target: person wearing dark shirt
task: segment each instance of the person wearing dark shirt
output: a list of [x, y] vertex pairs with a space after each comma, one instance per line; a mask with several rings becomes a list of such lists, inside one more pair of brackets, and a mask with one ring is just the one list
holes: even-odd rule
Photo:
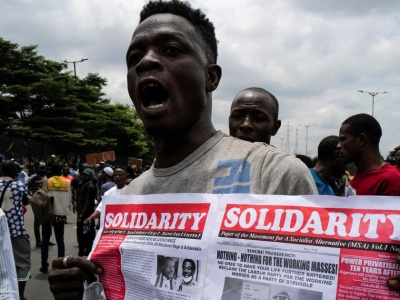
[[[44, 162], [40, 162], [38, 166], [35, 173], [30, 177], [29, 178], [27, 183], [29, 190], [30, 195], [34, 195], [42, 186], [43, 181], [47, 179], [46, 173], [47, 174], [46, 166]], [[34, 233], [36, 241], [36, 247], [41, 247], [42, 241], [41, 243], [40, 227], [41, 225], [35, 216], [34, 221]]]
[[[92, 180], [95, 175], [94, 171], [90, 168], [86, 168], [81, 175], [82, 186], [79, 195], [76, 205], [76, 209], [78, 217], [77, 220], [77, 234], [79, 251], [78, 254], [80, 256], [86, 256], [90, 253], [95, 235], [94, 223], [93, 222], [85, 226], [84, 220], [88, 218], [94, 211], [95, 200], [96, 196], [96, 189], [93, 184]], [[89, 227], [88, 232], [83, 230]]]

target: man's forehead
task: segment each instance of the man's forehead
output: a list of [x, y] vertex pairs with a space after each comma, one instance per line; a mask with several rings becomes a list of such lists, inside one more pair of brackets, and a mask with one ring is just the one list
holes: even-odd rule
[[347, 123], [343, 124], [342, 124], [340, 128], [339, 133], [341, 135], [346, 135], [355, 136], [351, 130], [351, 128], [350, 124], [345, 124]]
[[149, 34], [162, 32], [166, 33], [170, 32], [179, 33], [191, 33], [195, 32], [195, 28], [188, 20], [183, 17], [176, 15], [168, 13], [161, 14], [156, 14], [149, 17], [139, 24], [133, 33], [132, 40], [138, 37], [149, 35]]
[[257, 109], [264, 109], [272, 113], [276, 113], [277, 111], [276, 103], [275, 102], [272, 98], [265, 94], [261, 94], [257, 92], [245, 92], [240, 94], [239, 94], [235, 99], [232, 104], [231, 110], [232, 110], [239, 107], [245, 107]]

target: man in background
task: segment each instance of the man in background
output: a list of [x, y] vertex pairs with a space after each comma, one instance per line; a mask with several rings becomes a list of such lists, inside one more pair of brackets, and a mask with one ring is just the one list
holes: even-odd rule
[[346, 196], [353, 195], [371, 195], [394, 196], [400, 196], [400, 176], [390, 165], [383, 161], [382, 157], [379, 150], [379, 144], [382, 133], [381, 126], [375, 118], [367, 114], [358, 114], [350, 117], [343, 122], [340, 128], [339, 135], [339, 142], [337, 146], [340, 157], [345, 164], [353, 162], [358, 169], [346, 192]]
[[320, 195], [330, 195], [335, 196], [335, 193], [333, 189], [330, 185], [330, 179], [333, 177], [337, 178], [341, 178], [345, 173], [345, 165], [339, 157], [337, 151], [337, 147], [339, 140], [338, 136], [333, 135], [324, 138], [318, 145], [318, 159], [316, 165], [312, 168], [310, 168], [310, 171], [316, 184], [318, 191]]
[[54, 199], [53, 203], [53, 214], [50, 223], [50, 229], [47, 223], [42, 225], [45, 230], [46, 234], [43, 232], [42, 253], [42, 266], [39, 270], [43, 273], [48, 273], [48, 243], [50, 236], [46, 233], [51, 230], [51, 225], [53, 225], [58, 251], [58, 257], [63, 257], [65, 254], [64, 231], [64, 227], [67, 222], [67, 216], [72, 205], [71, 181], [62, 177], [61, 175], [62, 171], [62, 166], [58, 163], [54, 163], [51, 168], [53, 176], [43, 183], [43, 189], [47, 189], [50, 194]]
[[26, 283], [30, 277], [31, 258], [31, 252], [29, 236], [25, 230], [23, 204], [27, 206], [28, 190], [26, 184], [15, 180], [17, 176], [17, 167], [14, 161], [7, 160], [2, 163], [1, 171], [3, 175], [0, 181], [0, 196], [4, 189], [5, 191], [1, 208], [6, 215], [10, 234], [14, 259], [14, 264], [16, 269], [18, 284], [19, 295], [20, 299], [25, 299], [24, 294]]
[[262, 142], [270, 144], [271, 136], [274, 136], [278, 131], [281, 125], [281, 122], [278, 118], [279, 104], [275, 96], [262, 88], [252, 87], [241, 91], [234, 99], [232, 103], [229, 119], [229, 127], [230, 135], [234, 137], [252, 142]]
[[[113, 171], [114, 177], [114, 186], [113, 186], [105, 192], [103, 196], [107, 196], [120, 195], [123, 189], [125, 188], [128, 175], [128, 173], [125, 169], [121, 168], [116, 168], [114, 172]], [[103, 206], [103, 202], [101, 201], [92, 215], [86, 219], [86, 222], [91, 223], [96, 219], [100, 218], [102, 206]]]
[[102, 183], [100, 190], [100, 194], [99, 201], [101, 202], [103, 194], [116, 185], [115, 181], [114, 183], [113, 180], [114, 170], [110, 167], [106, 166], [102, 171], [100, 176], [100, 180]]
[[89, 225], [89, 232], [84, 231], [84, 221], [94, 212], [94, 208], [96, 196], [97, 192], [92, 181], [95, 176], [94, 169], [86, 168], [81, 175], [82, 186], [79, 194], [76, 206], [77, 216], [78, 214], [77, 223], [77, 231], [78, 245], [79, 249], [78, 256], [88, 256], [92, 248], [93, 242], [95, 235], [94, 223], [92, 221]]
[[400, 174], [400, 149], [396, 151], [395, 154], [395, 160], [396, 164], [393, 167], [396, 171], [397, 172]]
[[[28, 186], [30, 194], [31, 195], [33, 195], [41, 188], [44, 181], [47, 180], [47, 175], [46, 177], [47, 172], [46, 165], [44, 162], [40, 162], [37, 167], [36, 170], [35, 174], [32, 175], [28, 180]], [[41, 237], [40, 232], [40, 227], [41, 225], [35, 216], [34, 221], [34, 233], [36, 241], [36, 247], [41, 247], [42, 245]], [[55, 245], [55, 244], [49, 241], [49, 245]]]

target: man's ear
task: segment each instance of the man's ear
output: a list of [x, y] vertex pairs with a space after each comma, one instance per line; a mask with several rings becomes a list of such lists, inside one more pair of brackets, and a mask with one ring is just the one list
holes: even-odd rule
[[279, 129], [280, 129], [281, 125], [281, 120], [277, 120], [274, 124], [274, 130], [271, 135], [274, 136], [275, 136]]
[[209, 65], [208, 66], [207, 73], [207, 77], [206, 88], [207, 92], [212, 92], [217, 89], [218, 86], [222, 75], [222, 70], [220, 66], [215, 64], [211, 64]]
[[363, 133], [362, 132], [359, 136], [359, 145], [361, 146], [365, 146], [368, 142], [368, 137]]

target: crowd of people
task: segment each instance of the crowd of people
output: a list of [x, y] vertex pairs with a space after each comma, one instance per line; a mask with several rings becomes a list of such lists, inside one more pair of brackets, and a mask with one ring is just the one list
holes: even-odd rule
[[[211, 120], [212, 102], [212, 92], [217, 89], [223, 71], [217, 63], [218, 52], [214, 26], [201, 11], [192, 9], [188, 3], [173, 0], [168, 2], [154, 1], [145, 5], [140, 15], [140, 22], [134, 32], [126, 55], [128, 91], [147, 132], [154, 139], [156, 159], [152, 167], [127, 185], [128, 172], [122, 168], [104, 167], [98, 177], [93, 169], [85, 167], [69, 179], [67, 169], [54, 161], [51, 165], [52, 174], [46, 176], [41, 164], [36, 173], [26, 184], [17, 181], [16, 167], [12, 168], [8, 160], [2, 166], [3, 176], [0, 186], [0, 192], [9, 180], [13, 180], [10, 189], [18, 191], [17, 196], [8, 196], [13, 202], [20, 220], [19, 227], [14, 229], [9, 208], [2, 207], [9, 221], [11, 240], [18, 236], [26, 235], [23, 220], [23, 195], [40, 187], [46, 187], [54, 198], [54, 213], [50, 224], [42, 224], [42, 237], [36, 240], [42, 251], [42, 273], [48, 272], [47, 254], [52, 224], [58, 248], [58, 259], [54, 260], [49, 277], [50, 288], [56, 299], [81, 299], [83, 294], [83, 280], [94, 281], [94, 275], [106, 272], [102, 267], [86, 260], [92, 246], [95, 230], [95, 221], [100, 215], [100, 211], [95, 209], [95, 199], [101, 200], [104, 195], [182, 193], [240, 193], [290, 195], [367, 195], [400, 196], [400, 150], [396, 152], [396, 166], [391, 166], [383, 160], [379, 151], [379, 142], [383, 132], [376, 118], [366, 114], [358, 114], [348, 117], [337, 129], [338, 135], [333, 134], [321, 140], [318, 147], [318, 156], [308, 168], [303, 161], [270, 145], [271, 136], [277, 133], [281, 125], [278, 115], [279, 103], [274, 95], [262, 88], [252, 87], [241, 91], [233, 100], [229, 120], [230, 136], [215, 130]], [[70, 205], [77, 216], [77, 231], [79, 250], [76, 257], [64, 257], [63, 226]], [[18, 252], [13, 251], [19, 281], [22, 287], [29, 276], [29, 258], [20, 266]], [[176, 268], [172, 258], [164, 258], [164, 270], [156, 284], [164, 284]], [[400, 275], [395, 275], [388, 281], [391, 289], [400, 289]], [[353, 176], [346, 172], [346, 166], [352, 162], [358, 170]], [[16, 248], [22, 249], [23, 237]], [[101, 186], [95, 178], [101, 178]]]
[[[0, 262], [7, 261], [14, 261], [13, 267], [17, 272], [9, 272], [6, 264], [0, 267], [0, 287], [6, 287], [0, 290], [0, 299], [25, 299], [24, 294], [25, 286], [30, 276], [31, 260], [30, 261], [31, 252], [30, 239], [26, 229], [24, 215], [29, 207], [29, 199], [40, 190], [46, 190], [51, 197], [51, 203], [52, 213], [50, 218], [44, 222], [34, 214], [34, 237], [36, 241], [36, 246], [41, 252], [41, 265], [39, 272], [48, 273], [49, 269], [49, 246], [57, 245], [57, 257], [65, 257], [64, 225], [68, 223], [67, 216], [72, 213], [78, 215], [69, 221], [76, 222], [77, 231], [78, 256], [86, 256], [90, 253], [95, 236], [95, 222], [100, 216], [102, 196], [117, 194], [135, 177], [129, 175], [135, 173], [131, 166], [121, 167], [102, 164], [91, 167], [83, 163], [76, 171], [65, 162], [59, 162], [53, 154], [48, 163], [38, 161], [30, 171], [26, 166], [22, 166], [13, 160], [1, 160], [0, 169], [1, 216], [2, 232], [8, 232], [8, 239], [0, 238], [2, 244], [0, 254]], [[50, 239], [53, 233], [56, 243], [51, 242]], [[74, 240], [69, 239], [68, 243], [75, 243]], [[23, 172], [24, 176], [19, 175]]]

